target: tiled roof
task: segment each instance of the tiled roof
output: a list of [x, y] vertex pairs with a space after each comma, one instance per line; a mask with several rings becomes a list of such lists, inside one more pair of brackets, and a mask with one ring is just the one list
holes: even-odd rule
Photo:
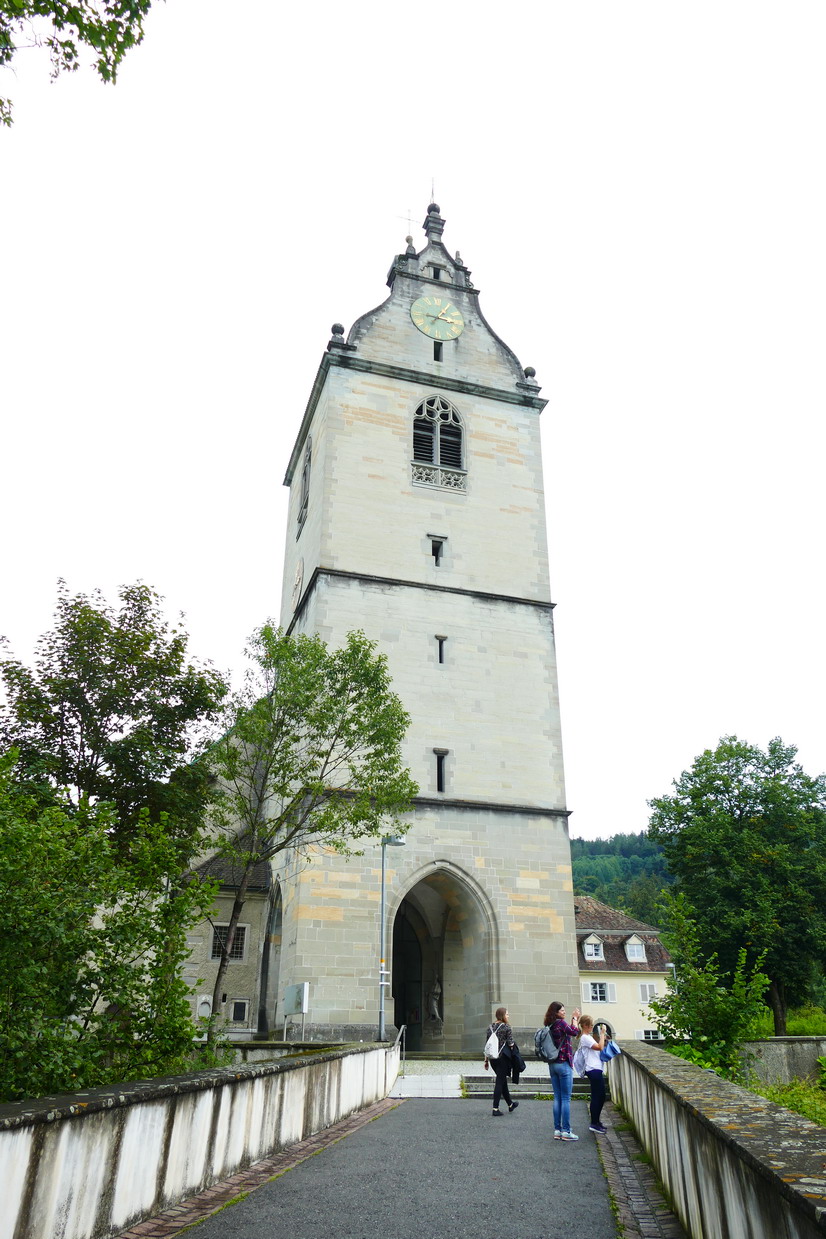
[[[579, 971], [596, 973], [615, 972], [641, 973], [666, 971], [670, 956], [660, 940], [657, 929], [618, 910], [613, 909], [590, 896], [578, 896], [574, 897], [575, 918], [577, 935], [577, 958]], [[604, 960], [585, 959], [582, 943], [594, 933], [602, 941]], [[645, 945], [646, 957], [645, 961], [632, 961], [627, 958], [625, 944], [632, 935], [638, 937]]]
[[603, 938], [603, 946], [604, 960], [585, 959], [581, 943], [587, 935], [578, 936], [577, 963], [579, 972], [590, 972], [601, 973], [608, 972], [643, 973], [652, 972], [665, 973], [670, 959], [668, 952], [656, 938], [648, 938], [641, 935], [645, 944], [646, 956], [645, 961], [632, 961], [627, 958], [624, 945], [626, 937], [611, 939]]
[[[201, 875], [217, 879], [223, 887], [234, 889], [239, 886], [243, 875], [243, 864], [219, 856], [214, 856], [199, 866], [197, 871]], [[265, 860], [257, 863], [253, 866], [247, 888], [250, 891], [269, 891], [272, 884], [272, 876], [269, 862]]]
[[590, 896], [574, 895], [575, 920], [577, 932], [624, 931], [626, 935], [636, 932], [659, 933], [659, 929], [636, 919], [621, 911], [614, 909]]

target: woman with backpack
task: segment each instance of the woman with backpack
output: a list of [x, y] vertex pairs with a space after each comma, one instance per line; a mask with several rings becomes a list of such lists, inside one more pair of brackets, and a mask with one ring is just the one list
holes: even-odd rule
[[572, 1013], [572, 1025], [565, 1021], [565, 1007], [563, 1003], [556, 1001], [550, 1004], [544, 1019], [544, 1025], [549, 1028], [551, 1038], [558, 1051], [557, 1058], [549, 1063], [549, 1068], [553, 1090], [554, 1138], [572, 1142], [579, 1139], [571, 1130], [570, 1107], [573, 1082], [573, 1053], [571, 1038], [579, 1035], [578, 1020], [581, 1010], [576, 1007]]
[[[494, 1020], [487, 1030], [485, 1046], [485, 1070], [492, 1066], [495, 1076], [492, 1116], [502, 1116], [499, 1107], [500, 1100], [504, 1098], [510, 1113], [516, 1109], [519, 1103], [511, 1099], [508, 1084], [508, 1075], [512, 1066], [512, 1058], [505, 1051], [514, 1048], [515, 1042], [507, 1008], [501, 1006], [496, 1010]], [[495, 1056], [488, 1057], [489, 1042], [495, 1036], [497, 1052]]]

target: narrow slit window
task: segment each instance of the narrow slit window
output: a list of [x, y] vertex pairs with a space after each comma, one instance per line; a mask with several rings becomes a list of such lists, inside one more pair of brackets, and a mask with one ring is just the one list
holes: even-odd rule
[[441, 280], [442, 269], [437, 266], [432, 266], [431, 269], [432, 273], [432, 277], [436, 280]]
[[436, 760], [436, 789], [438, 793], [445, 793], [445, 761], [449, 751], [441, 749], [433, 749]]
[[435, 566], [438, 567], [443, 553], [444, 544], [442, 540], [436, 539], [431, 539], [431, 551]]
[[434, 361], [441, 362], [443, 358], [443, 346], [442, 342], [434, 341], [433, 350], [434, 348]]
[[307, 515], [309, 495], [312, 458], [312, 440], [308, 439], [304, 457], [301, 481], [301, 490], [298, 517], [298, 533], [300, 533]]
[[445, 661], [445, 647], [446, 637], [437, 635], [436, 638], [438, 650], [438, 662], [442, 665]]

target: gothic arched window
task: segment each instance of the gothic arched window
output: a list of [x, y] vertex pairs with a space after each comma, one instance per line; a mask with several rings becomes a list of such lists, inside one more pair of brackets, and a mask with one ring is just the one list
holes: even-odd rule
[[312, 453], [312, 440], [308, 439], [305, 451], [301, 482], [301, 494], [299, 511], [298, 516], [298, 530], [300, 532], [307, 514], [309, 494]]
[[430, 396], [416, 408], [413, 425], [413, 481], [426, 484], [443, 486], [453, 489], [465, 489], [464, 461], [465, 457], [463, 424], [458, 412], [447, 400], [440, 396]]

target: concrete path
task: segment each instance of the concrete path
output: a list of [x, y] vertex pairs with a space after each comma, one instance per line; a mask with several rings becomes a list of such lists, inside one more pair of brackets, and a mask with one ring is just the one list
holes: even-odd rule
[[597, 1239], [616, 1239], [617, 1232], [594, 1136], [587, 1132], [587, 1107], [577, 1106], [572, 1117], [581, 1141], [570, 1143], [552, 1140], [550, 1102], [522, 1102], [514, 1114], [492, 1119], [487, 1103], [445, 1099], [407, 1100], [238, 1202], [200, 1224], [197, 1239], [271, 1239], [274, 1234], [307, 1239], [396, 1239], [413, 1234], [450, 1234], [453, 1239], [490, 1239], [499, 1232], [515, 1239], [567, 1239], [573, 1231]]
[[572, 1102], [572, 1121], [579, 1143], [553, 1141], [551, 1102], [522, 1100], [514, 1114], [492, 1119], [489, 1100], [459, 1100], [461, 1077], [485, 1076], [478, 1062], [411, 1060], [389, 1098], [242, 1171], [123, 1233], [122, 1239], [170, 1239], [196, 1225], [198, 1239], [329, 1239], [404, 1239], [412, 1233], [446, 1233], [457, 1239], [489, 1239], [502, 1233], [509, 1239], [556, 1239], [576, 1233], [592, 1239], [617, 1239], [618, 1229], [609, 1202], [609, 1188], [625, 1239], [685, 1239], [684, 1233], [658, 1192], [655, 1175], [638, 1149], [630, 1129], [609, 1101], [602, 1114], [609, 1133], [601, 1138], [588, 1132], [588, 1107], [581, 1101]]

